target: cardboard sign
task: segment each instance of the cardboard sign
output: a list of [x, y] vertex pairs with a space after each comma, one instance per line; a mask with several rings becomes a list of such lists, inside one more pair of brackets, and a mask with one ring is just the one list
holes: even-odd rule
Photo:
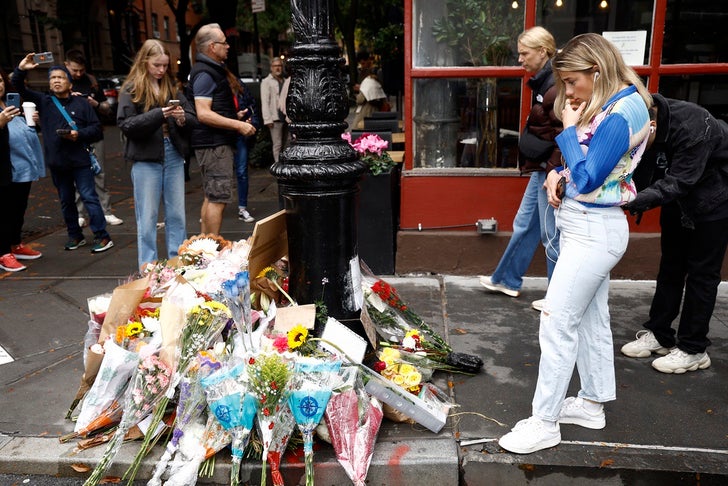
[[[361, 364], [367, 349], [367, 342], [360, 336], [334, 318], [329, 317], [321, 337], [323, 341], [319, 344], [322, 348], [336, 355], [345, 360], [351, 359], [355, 364]], [[345, 356], [341, 356], [341, 352], [345, 353]]]
[[301, 305], [282, 307], [276, 309], [275, 325], [273, 329], [274, 334], [285, 334], [298, 324], [308, 329], [313, 329], [315, 321], [316, 313], [315, 304], [308, 304], [306, 305]]
[[285, 215], [285, 209], [256, 222], [252, 235], [249, 240], [251, 248], [249, 255], [249, 273], [251, 280], [255, 279], [262, 270], [273, 263], [288, 255], [288, 242]]

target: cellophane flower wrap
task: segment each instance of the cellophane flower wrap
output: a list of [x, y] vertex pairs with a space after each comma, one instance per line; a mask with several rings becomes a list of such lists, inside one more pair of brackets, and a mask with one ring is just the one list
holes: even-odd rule
[[200, 351], [195, 359], [191, 364], [187, 372], [181, 379], [178, 385], [179, 392], [176, 409], [174, 427], [171, 438], [166, 445], [164, 453], [157, 463], [152, 477], [146, 486], [161, 486], [161, 478], [167, 468], [168, 463], [179, 448], [179, 444], [185, 433], [185, 429], [198, 419], [205, 412], [207, 404], [201, 380], [221, 368], [222, 364], [218, 361], [214, 355], [205, 351]]
[[[263, 444], [262, 459], [261, 486], [265, 486], [268, 453], [272, 442], [275, 427], [281, 425], [285, 426], [285, 423], [281, 424], [279, 418], [283, 410], [287, 408], [286, 401], [288, 394], [288, 383], [292, 374], [292, 364], [277, 353], [259, 354], [249, 359], [247, 368], [249, 380], [249, 390], [257, 401], [257, 416], [258, 432]], [[273, 483], [277, 486], [282, 483], [276, 481], [281, 474], [274, 475]]]
[[[253, 312], [251, 306], [250, 282], [248, 271], [245, 271], [236, 273], [235, 278], [222, 282], [222, 295], [224, 301], [230, 309], [235, 326], [238, 332], [235, 337], [236, 353], [239, 349], [242, 354], [259, 352], [260, 348], [260, 340], [264, 330], [261, 326], [256, 333], [254, 330], [254, 323]], [[257, 311], [255, 316], [258, 317]]]
[[132, 482], [137, 472], [143, 458], [149, 450], [151, 442], [154, 438], [157, 427], [161, 421], [170, 400], [174, 395], [176, 387], [183, 377], [187, 375], [191, 366], [196, 363], [195, 359], [200, 352], [210, 348], [231, 317], [229, 309], [222, 303], [215, 301], [207, 301], [193, 307], [189, 310], [176, 347], [176, 370], [174, 374], [172, 383], [164, 397], [158, 403], [148, 430], [153, 433], [146, 434], [137, 454], [130, 467], [123, 477]]
[[183, 434], [179, 443], [179, 448], [167, 470], [167, 479], [164, 486], [192, 486], [196, 483], [198, 476], [204, 476], [200, 466], [207, 459], [214, 458], [215, 454], [231, 443], [231, 434], [225, 430], [214, 415], [209, 414], [206, 420], [201, 416], [197, 417], [183, 427]]
[[[104, 351], [102, 363], [94, 383], [85, 396], [74, 430], [81, 438], [97, 428], [88, 428], [94, 422], [109, 425], [109, 420], [119, 419], [122, 411], [120, 404], [130, 378], [139, 363], [139, 354], [122, 348], [111, 339], [107, 339], [104, 344]], [[105, 416], [109, 419], [98, 421]]]
[[341, 366], [341, 360], [326, 360], [310, 357], [301, 357], [296, 360], [294, 367], [294, 374], [290, 382], [290, 394], [288, 398], [289, 407], [303, 436], [305, 461], [306, 481], [306, 486], [313, 486], [314, 482], [313, 455], [313, 431], [321, 420], [332, 392], [331, 384], [335, 375], [337, 375]]
[[365, 390], [358, 367], [352, 366], [344, 366], [341, 373], [344, 379], [343, 383], [335, 388], [326, 408], [326, 412], [324, 416], [333, 448], [340, 463], [353, 483], [358, 486], [366, 485], [366, 478], [383, 416], [381, 403], [375, 398], [370, 396]]
[[257, 402], [252, 394], [248, 392], [247, 375], [245, 368], [248, 364], [244, 362], [229, 368], [223, 368], [202, 380], [209, 408], [223, 427], [232, 434], [232, 459], [230, 480], [232, 486], [237, 486], [239, 482], [240, 463], [251, 432], [256, 414]]
[[158, 355], [150, 355], [143, 359], [137, 367], [126, 391], [124, 399], [124, 410], [121, 421], [113, 437], [110, 441], [99, 463], [83, 486], [90, 486], [99, 484], [110, 467], [123, 441], [125, 435], [132, 426], [140, 422], [153, 408], [164, 395], [169, 386], [172, 375], [171, 367], [159, 359]]
[[111, 294], [105, 293], [87, 299], [89, 314], [88, 329], [84, 339], [84, 366], [86, 366], [87, 360], [87, 354], [91, 346], [98, 343], [101, 330], [105, 317], [111, 301]]

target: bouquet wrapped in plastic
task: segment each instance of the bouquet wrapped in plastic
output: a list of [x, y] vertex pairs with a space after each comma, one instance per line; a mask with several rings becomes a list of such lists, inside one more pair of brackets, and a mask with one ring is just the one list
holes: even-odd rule
[[202, 380], [206, 395], [209, 408], [223, 427], [232, 434], [232, 446], [231, 485], [235, 486], [239, 485], [239, 478], [240, 466], [244, 450], [251, 432], [256, 414], [257, 401], [247, 390], [245, 371], [246, 363], [241, 363], [231, 368], [223, 368]]
[[126, 350], [117, 344], [111, 339], [107, 339], [103, 346], [104, 351], [100, 369], [95, 381], [85, 397], [74, 430], [75, 434], [63, 440], [74, 437], [84, 437], [93, 431], [111, 424], [120, 419], [122, 410], [120, 404], [129, 380], [138, 365], [140, 358], [138, 353]]
[[341, 373], [345, 380], [343, 384], [334, 390], [326, 408], [325, 419], [332, 445], [336, 453], [337, 459], [355, 485], [362, 486], [366, 484], [366, 477], [373, 453], [379, 429], [383, 416], [381, 403], [375, 398], [370, 396], [364, 389], [361, 376], [358, 367], [347, 367], [343, 368]]
[[[261, 486], [265, 486], [268, 453], [272, 442], [275, 427], [287, 424], [279, 419], [286, 408], [286, 401], [288, 394], [288, 383], [292, 373], [292, 367], [290, 363], [277, 353], [257, 355], [248, 361], [249, 389], [257, 401], [257, 417], [258, 431], [263, 444], [262, 459]], [[281, 473], [274, 474], [274, 484], [279, 485], [278, 479]], [[274, 466], [279, 466], [279, 462]]]
[[294, 374], [290, 383], [290, 394], [288, 398], [288, 403], [297, 424], [303, 436], [304, 446], [306, 481], [306, 486], [314, 486], [313, 454], [313, 431], [321, 420], [332, 392], [331, 386], [333, 375], [337, 375], [341, 366], [341, 361], [337, 360], [326, 361], [321, 359], [309, 357], [301, 357], [295, 361]]
[[206, 408], [207, 404], [201, 380], [223, 366], [213, 356], [203, 350], [198, 354], [193, 366], [182, 378], [178, 386], [179, 394], [176, 410], [176, 415], [172, 437], [167, 444], [164, 453], [157, 463], [153, 476], [147, 484], [151, 486], [161, 486], [161, 477], [166, 470], [169, 462], [177, 451], [181, 440], [185, 434], [185, 429], [202, 415]]
[[126, 391], [124, 401], [124, 410], [121, 421], [113, 437], [109, 443], [99, 463], [83, 486], [90, 486], [99, 484], [111, 465], [123, 441], [125, 435], [132, 426], [140, 422], [153, 408], [164, 395], [170, 383], [172, 372], [170, 366], [162, 361], [155, 355], [150, 355], [143, 359], [138, 365]]
[[411, 332], [416, 331], [418, 348], [431, 359], [442, 363], [452, 371], [459, 371], [467, 373], [477, 373], [483, 364], [482, 359], [477, 356], [454, 352], [448, 343], [403, 301], [396, 289], [391, 284], [375, 277], [364, 266], [362, 280], [362, 288], [365, 298], [366, 310], [376, 328], [378, 333], [392, 343], [402, 344]]

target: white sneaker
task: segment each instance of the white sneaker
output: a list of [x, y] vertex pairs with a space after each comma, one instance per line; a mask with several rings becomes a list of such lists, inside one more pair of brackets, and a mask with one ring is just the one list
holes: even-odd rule
[[531, 307], [535, 310], [539, 312], [542, 312], [545, 301], [545, 299], [539, 299], [537, 300], [536, 300], [531, 303]]
[[621, 348], [621, 352], [628, 357], [641, 358], [649, 357], [653, 352], [660, 355], [667, 355], [670, 351], [669, 349], [662, 346], [657, 340], [652, 332], [648, 330], [641, 330], [636, 333], [636, 340], [633, 341], [626, 344]]
[[83, 217], [79, 217], [78, 219], [78, 223], [81, 228], [85, 227], [87, 226], [87, 222], [85, 218]]
[[585, 404], [585, 400], [579, 397], [567, 397], [563, 403], [559, 415], [559, 424], [572, 424], [581, 426], [586, 428], [598, 430], [604, 428], [606, 424], [604, 409], [602, 404], [599, 404], [598, 411], [594, 412], [587, 410]]
[[123, 224], [123, 220], [119, 218], [112, 214], [108, 214], [110, 215], [105, 215], [105, 217], [107, 224], [114, 226]]
[[500, 284], [493, 283], [490, 277], [485, 276], [481, 276], [479, 279], [480, 284], [490, 291], [496, 292], [500, 292], [508, 296], [516, 298], [520, 295], [520, 291], [511, 289]]
[[526, 454], [555, 446], [560, 443], [561, 439], [560, 429], [558, 423], [550, 423], [533, 416], [517, 423], [511, 432], [500, 438], [499, 442], [499, 446], [508, 451], [519, 454]]
[[243, 207], [238, 209], [238, 219], [248, 223], [255, 221], [255, 219], [247, 210], [247, 208]]
[[652, 362], [652, 367], [661, 372], [666, 373], [682, 374], [688, 371], [695, 371], [699, 369], [706, 369], [712, 364], [707, 352], [692, 354], [686, 352], [675, 347], [670, 351], [668, 355], [657, 359]]

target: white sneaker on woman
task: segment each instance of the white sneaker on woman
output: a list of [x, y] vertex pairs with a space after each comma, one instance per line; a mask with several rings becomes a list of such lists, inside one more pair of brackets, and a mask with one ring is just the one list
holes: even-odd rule
[[586, 428], [598, 430], [604, 428], [606, 424], [604, 409], [602, 404], [594, 404], [595, 411], [587, 410], [587, 402], [583, 399], [579, 397], [569, 397], [564, 400], [560, 411], [559, 418], [559, 424], [572, 424], [581, 426]]
[[558, 422], [548, 422], [533, 416], [529, 418], [519, 421], [511, 431], [499, 439], [499, 446], [508, 451], [519, 454], [527, 454], [558, 445], [561, 440], [560, 428]]

